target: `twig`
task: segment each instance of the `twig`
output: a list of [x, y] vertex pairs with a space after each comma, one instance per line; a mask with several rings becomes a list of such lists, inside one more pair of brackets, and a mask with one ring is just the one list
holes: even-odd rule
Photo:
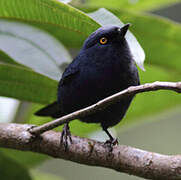
[[42, 153], [56, 158], [60, 158], [92, 166], [98, 166], [113, 169], [119, 172], [123, 172], [141, 177], [148, 179], [159, 180], [181, 180], [181, 155], [170, 156], [146, 151], [134, 148], [129, 146], [121, 145], [114, 146], [112, 152], [111, 152], [105, 147], [103, 143], [94, 141], [89, 139], [72, 136], [73, 144], [69, 144], [69, 151], [65, 152], [63, 147], [60, 143], [60, 139], [61, 133], [53, 131], [48, 131], [42, 134], [36, 138], [32, 141], [32, 134], [28, 132], [28, 129], [32, 127], [31, 125], [25, 125], [8, 123], [6, 124], [0, 123], [0, 147], [11, 148], [26, 151], [30, 151]]
[[69, 122], [75, 119], [78, 119], [85, 116], [89, 115], [107, 107], [108, 106], [119, 101], [122, 97], [128, 96], [144, 92], [160, 90], [171, 90], [181, 93], [181, 82], [175, 82], [177, 83], [171, 82], [156, 82], [152, 83], [149, 83], [137, 86], [133, 86], [120, 92], [106, 98], [100, 101], [99, 102], [88, 107], [77, 111], [57, 119], [40, 126], [36, 127], [33, 127], [33, 128], [29, 130], [32, 134], [37, 135], [38, 135], [46, 131], [54, 128], [67, 122]]

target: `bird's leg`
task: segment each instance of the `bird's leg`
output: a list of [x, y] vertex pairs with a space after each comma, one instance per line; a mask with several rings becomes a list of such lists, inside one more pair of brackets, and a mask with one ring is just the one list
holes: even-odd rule
[[105, 142], [104, 145], [106, 145], [109, 149], [109, 151], [112, 151], [113, 146], [117, 144], [118, 144], [118, 142], [117, 138], [113, 138], [112, 136], [107, 129], [108, 128], [104, 128], [103, 126], [103, 129], [109, 137], [110, 139]]
[[70, 130], [69, 125], [70, 124], [66, 123], [63, 128], [61, 136], [60, 143], [64, 145], [65, 151], [69, 150], [68, 149], [68, 139], [71, 144], [72, 142], [72, 140]]

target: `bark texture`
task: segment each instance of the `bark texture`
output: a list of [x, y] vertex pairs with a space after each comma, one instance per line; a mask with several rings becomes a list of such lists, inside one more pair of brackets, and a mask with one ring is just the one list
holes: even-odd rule
[[114, 146], [112, 152], [103, 143], [88, 139], [72, 136], [73, 143], [69, 145], [68, 151], [64, 151], [64, 147], [60, 143], [61, 133], [53, 131], [47, 131], [49, 130], [77, 118], [83, 117], [100, 110], [120, 100], [122, 97], [144, 92], [160, 90], [172, 90], [181, 94], [181, 82], [155, 82], [153, 83], [149, 83], [138, 86], [131, 87], [109, 97], [104, 99], [93, 105], [78, 111], [72, 113], [50, 122], [38, 127], [26, 124], [0, 123], [0, 147], [16, 149], [26, 151], [30, 151], [42, 153], [56, 158], [60, 158], [87, 165], [104, 167], [113, 169], [119, 172], [122, 172], [134, 175], [148, 179], [165, 180], [181, 180], [181, 155], [168, 156], [146, 151], [123, 145]]
[[48, 131], [36, 137], [32, 136], [32, 134], [27, 130], [33, 126], [31, 125], [25, 125], [9, 123], [5, 124], [1, 123], [0, 126], [0, 147], [10, 148], [15, 149], [26, 151], [31, 151], [49, 155], [56, 158], [60, 158], [87, 165], [104, 167], [113, 169], [119, 172], [122, 172], [134, 175], [148, 179], [161, 180], [181, 180], [181, 155], [170, 156], [146, 151], [135, 148], [129, 146], [121, 145], [114, 146], [111, 153], [108, 148], [105, 147], [104, 143], [94, 141], [94, 140], [72, 136], [73, 143], [69, 145], [69, 150], [65, 152], [64, 147], [60, 143], [60, 139], [61, 133], [53, 131]]

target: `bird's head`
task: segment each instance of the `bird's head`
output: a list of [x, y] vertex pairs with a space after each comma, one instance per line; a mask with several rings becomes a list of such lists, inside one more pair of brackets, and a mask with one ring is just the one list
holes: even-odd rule
[[91, 48], [102, 49], [102, 48], [105, 49], [108, 47], [113, 46], [124, 46], [126, 32], [127, 32], [130, 25], [131, 24], [126, 24], [121, 28], [118, 26], [105, 26], [98, 29], [89, 36], [84, 43], [83, 48], [84, 50], [87, 49]]

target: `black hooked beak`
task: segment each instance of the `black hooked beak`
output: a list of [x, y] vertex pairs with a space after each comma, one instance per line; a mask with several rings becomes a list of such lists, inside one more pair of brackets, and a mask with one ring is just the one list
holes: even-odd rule
[[128, 30], [130, 25], [132, 24], [129, 24], [131, 23], [126, 24], [121, 28], [117, 30], [119, 31], [122, 38], [124, 38]]

